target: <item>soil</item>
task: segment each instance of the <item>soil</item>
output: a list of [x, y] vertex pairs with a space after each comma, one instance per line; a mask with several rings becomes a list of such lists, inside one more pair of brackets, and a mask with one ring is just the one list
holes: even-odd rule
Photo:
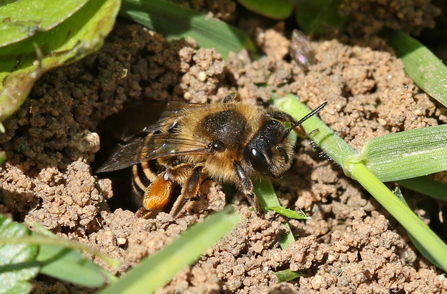
[[[255, 62], [247, 52], [232, 53], [225, 62], [214, 49], [197, 48], [193, 41], [166, 41], [162, 35], [147, 30], [139, 25], [119, 21], [101, 50], [74, 64], [48, 72], [35, 85], [28, 99], [15, 115], [3, 122], [7, 132], [0, 135], [1, 149], [7, 152], [7, 161], [0, 169], [0, 211], [11, 215], [15, 220], [41, 223], [61, 237], [86, 243], [123, 262], [117, 270], [110, 269], [101, 260], [93, 260], [118, 276], [143, 257], [161, 248], [190, 226], [226, 205], [221, 183], [209, 181], [201, 189], [201, 199], [188, 204], [175, 220], [169, 214], [159, 213], [156, 218], [147, 220], [136, 217], [132, 207], [130, 190], [118, 190], [111, 174], [99, 177], [92, 171], [104, 155], [96, 154], [100, 148], [107, 149], [107, 135], [98, 124], [107, 117], [123, 108], [125, 102], [135, 100], [187, 100], [192, 103], [211, 103], [220, 101], [231, 91], [237, 90], [245, 102], [260, 107], [271, 99], [270, 89], [280, 95], [294, 93], [312, 109], [327, 100], [328, 105], [320, 114], [321, 119], [355, 149], [360, 150], [365, 141], [373, 137], [395, 132], [446, 123], [446, 109], [441, 109], [405, 75], [402, 63], [382, 39], [372, 36], [359, 40], [342, 37], [312, 43], [317, 62], [305, 71], [288, 55], [289, 38], [283, 22], [264, 28], [256, 21], [240, 21], [244, 26], [257, 25], [249, 29], [264, 56]], [[242, 195], [236, 194], [232, 202], [242, 219], [238, 227], [203, 255], [195, 264], [178, 273], [172, 281], [156, 293], [402, 293], [447, 293], [447, 282], [442, 271], [438, 270], [416, 251], [403, 228], [358, 184], [345, 176], [339, 167], [321, 157], [307, 140], [297, 146], [292, 168], [283, 178], [274, 182], [281, 204], [290, 209], [304, 211], [312, 219], [303, 221], [288, 220], [297, 241], [284, 250], [279, 247], [279, 239], [287, 230], [283, 224], [286, 219], [272, 212], [256, 216]], [[416, 20], [399, 23], [408, 31], [417, 33], [424, 27], [433, 26], [431, 17], [439, 12], [426, 0], [422, 6], [408, 5], [403, 15], [420, 15]], [[35, 293], [86, 293], [94, 291], [38, 276]], [[233, 22], [234, 1], [220, 1], [220, 9], [212, 10], [207, 2], [193, 1], [188, 5]], [[386, 16], [362, 11], [350, 24], [350, 28], [365, 27], [372, 19], [383, 24], [399, 15], [397, 6], [394, 16], [391, 11]], [[305, 272], [304, 276], [288, 282], [278, 283], [273, 273], [285, 269]], [[424, 197], [404, 189], [404, 195], [418, 215], [426, 213], [415, 206]], [[352, 13], [359, 7], [346, 0], [343, 9]], [[377, 1], [362, 1], [378, 6]]]

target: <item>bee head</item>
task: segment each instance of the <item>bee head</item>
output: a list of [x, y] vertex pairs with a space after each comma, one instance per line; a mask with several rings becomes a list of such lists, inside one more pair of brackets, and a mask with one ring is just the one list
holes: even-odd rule
[[[277, 120], [267, 119], [246, 146], [244, 150], [244, 159], [257, 173], [264, 175], [268, 175], [275, 178], [279, 177], [291, 166], [290, 158], [293, 152], [293, 144], [287, 139], [289, 134], [294, 128], [298, 127], [305, 121], [317, 113], [328, 104], [325, 102], [298, 121], [293, 121], [293, 117], [289, 119], [285, 114], [286, 119], [282, 120], [292, 122], [291, 128], [287, 129]], [[279, 117], [285, 118], [281, 114]]]
[[287, 138], [289, 133], [280, 122], [273, 120], [267, 120], [255, 134], [246, 146], [244, 150], [244, 160], [258, 173], [264, 175], [268, 175], [275, 178], [279, 177], [290, 167], [290, 158], [293, 151], [293, 146]]

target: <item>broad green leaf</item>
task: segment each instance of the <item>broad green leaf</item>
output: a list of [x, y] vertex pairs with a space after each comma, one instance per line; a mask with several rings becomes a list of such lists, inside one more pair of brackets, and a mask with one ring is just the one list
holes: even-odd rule
[[162, 34], [167, 40], [192, 37], [200, 47], [209, 48], [215, 48], [217, 52], [221, 54], [224, 59], [226, 59], [230, 51], [238, 52], [245, 48], [253, 53], [257, 52], [255, 47], [245, 32], [223, 22], [202, 15], [197, 11], [179, 6], [164, 0], [153, 0], [149, 1], [141, 0], [123, 0], [120, 16], [130, 19], [147, 27], [150, 29]]
[[224, 210], [213, 214], [208, 217], [201, 223], [196, 224], [189, 228], [170, 244], [153, 255], [145, 258], [138, 265], [131, 269], [124, 275], [122, 279], [106, 288], [99, 293], [106, 294], [118, 293], [122, 294], [147, 293], [152, 293], [158, 288], [169, 282], [174, 276], [178, 272], [186, 266], [191, 264], [197, 260], [203, 252], [212, 246], [238, 224], [240, 217], [236, 214], [231, 206], [227, 206]]
[[117, 268], [118, 262], [108, 257], [94, 249], [86, 245], [80, 243], [59, 238], [39, 224], [31, 224], [34, 229], [39, 232], [32, 232], [32, 235], [11, 237], [7, 238], [0, 236], [0, 244], [4, 244], [4, 246], [18, 246], [21, 244], [28, 244], [28, 246], [33, 246], [40, 245], [37, 256], [31, 262], [37, 264], [40, 272], [51, 276], [60, 279], [80, 285], [91, 287], [97, 287], [101, 286], [105, 283], [107, 274], [90, 260], [85, 258], [82, 254], [74, 250], [82, 250], [91, 253], [109, 263], [112, 267]]
[[60, 239], [56, 235], [39, 224], [34, 223], [30, 225], [38, 232], [33, 233], [33, 240], [40, 245], [40, 251], [36, 258], [42, 265], [41, 273], [75, 284], [90, 287], [100, 287], [106, 282], [106, 278], [101, 268], [88, 259], [76, 250], [85, 250], [109, 263], [113, 267], [117, 267], [118, 263], [102, 254], [98, 254], [97, 250], [80, 243], [72, 241]]
[[277, 276], [278, 281], [277, 283], [285, 282], [290, 281], [297, 278], [306, 275], [302, 272], [296, 272], [289, 270], [291, 269], [287, 269], [279, 272], [273, 272], [273, 274]]
[[364, 145], [359, 159], [364, 161], [367, 168], [373, 173], [382, 181], [386, 182], [418, 177], [445, 170], [447, 169], [447, 125], [440, 125], [386, 135], [370, 139]]
[[294, 4], [293, 0], [278, 0], [274, 1], [268, 0], [238, 0], [239, 3], [244, 6], [248, 9], [254, 12], [270, 18], [276, 19], [280, 20], [288, 18], [292, 13]]
[[41, 273], [75, 284], [90, 287], [101, 287], [106, 281], [105, 277], [102, 272], [101, 268], [96, 265], [90, 260], [83, 256], [81, 253], [71, 249], [55, 245], [41, 245], [39, 253], [36, 260], [42, 263]]
[[31, 37], [19, 42], [0, 48], [0, 79], [1, 83], [0, 90], [0, 122], [8, 117], [23, 103], [30, 91], [35, 81], [46, 71], [55, 67], [71, 63], [99, 49], [102, 45], [105, 38], [111, 30], [115, 22], [115, 18], [119, 9], [120, 0], [90, 0], [80, 9], [70, 17], [54, 28], [45, 32], [37, 32]]
[[447, 106], [447, 67], [429, 50], [419, 42], [401, 31], [387, 29], [384, 32], [388, 40], [388, 44], [394, 49], [397, 57], [400, 57], [405, 66], [405, 73], [422, 89], [445, 106]]
[[69, 1], [63, 0], [42, 0], [38, 1], [32, 0], [22, 0], [20, 1], [13, 1], [0, 7], [1, 22], [0, 23], [0, 47], [17, 42], [34, 35], [35, 33], [49, 30], [61, 23], [82, 7], [89, 0], [73, 0]]
[[[0, 242], [0, 293], [27, 293], [31, 291], [32, 287], [27, 281], [37, 275], [41, 264], [34, 260], [38, 252], [38, 246], [23, 243], [19, 244], [4, 244]], [[29, 236], [30, 233], [28, 229], [23, 225], [15, 223], [10, 219], [3, 215], [0, 215], [0, 239], [6, 239], [25, 236]]]

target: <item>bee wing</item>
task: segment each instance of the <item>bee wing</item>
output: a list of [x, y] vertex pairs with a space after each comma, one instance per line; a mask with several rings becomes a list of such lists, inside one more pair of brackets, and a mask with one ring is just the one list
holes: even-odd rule
[[177, 101], [172, 101], [167, 103], [165, 108], [161, 113], [159, 120], [154, 123], [149, 125], [149, 124], [144, 127], [141, 131], [147, 133], [155, 132], [157, 131], [164, 130], [166, 131], [172, 129], [176, 124], [182, 117], [185, 112], [182, 112], [186, 109], [192, 109], [204, 107], [208, 104], [188, 104], [183, 102]]
[[187, 108], [203, 107], [203, 104], [188, 104], [184, 102], [176, 101], [165, 103], [167, 102], [141, 101], [134, 101], [127, 105], [120, 111], [116, 114], [112, 115], [107, 121], [107, 128], [111, 130], [114, 137], [122, 141], [126, 142], [141, 133], [148, 133], [171, 129], [181, 117], [181, 110]]
[[124, 145], [119, 145], [107, 162], [96, 171], [97, 173], [114, 171], [126, 168], [136, 164], [158, 158], [159, 157], [168, 157], [184, 155], [201, 154], [205, 154], [206, 145], [200, 143], [196, 141], [188, 139], [176, 138], [174, 133], [162, 133], [160, 134], [154, 134], [143, 137], [136, 137], [126, 144]]
[[300, 31], [295, 29], [292, 34], [289, 51], [290, 55], [296, 60], [299, 65], [307, 69], [311, 65], [316, 63], [315, 53], [311, 46], [309, 41], [308, 41], [307, 37], [304, 33]]

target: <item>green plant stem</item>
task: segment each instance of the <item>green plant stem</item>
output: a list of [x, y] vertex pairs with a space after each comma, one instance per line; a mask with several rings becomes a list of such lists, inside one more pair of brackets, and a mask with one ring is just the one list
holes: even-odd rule
[[422, 246], [428, 251], [444, 270], [447, 269], [447, 262], [446, 257], [447, 251], [447, 247], [431, 229], [423, 223], [421, 219], [416, 216], [411, 210], [411, 209], [402, 202], [376, 177], [369, 171], [363, 163], [356, 163], [352, 165], [352, 170], [353, 178], [359, 182], [385, 209], [390, 212], [393, 216], [409, 233], [413, 235]]
[[[407, 231], [412, 234], [437, 262], [441, 266], [443, 270], [447, 270], [447, 247], [445, 243], [408, 208], [373, 174], [371, 173], [359, 159], [358, 153], [339, 137], [335, 135], [333, 131], [315, 116], [303, 123], [303, 127], [310, 136], [319, 146], [322, 150], [332, 157], [343, 169], [345, 173], [357, 181], [368, 190], [375, 199], [384, 206], [392, 216], [396, 218]], [[275, 100], [275, 105], [281, 110], [291, 114], [296, 120], [304, 116], [311, 111], [293, 95], [288, 95], [284, 98]]]

